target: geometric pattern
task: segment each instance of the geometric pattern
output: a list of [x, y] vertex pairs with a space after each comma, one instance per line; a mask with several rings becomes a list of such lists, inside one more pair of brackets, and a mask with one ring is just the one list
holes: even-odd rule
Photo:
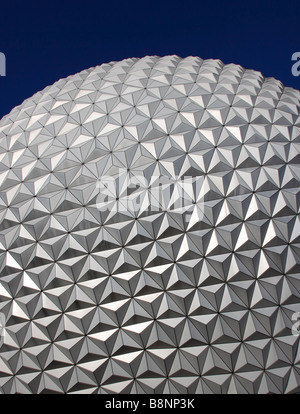
[[[104, 394], [133, 393], [196, 394], [223, 393], [300, 393], [300, 357], [299, 336], [291, 334], [292, 315], [300, 309], [300, 93], [272, 78], [264, 78], [259, 72], [211, 59], [146, 56], [97, 66], [60, 80], [27, 100], [0, 121], [0, 311], [6, 321], [0, 349], [0, 393], [99, 393]], [[168, 206], [152, 211], [147, 194], [159, 179], [175, 180]], [[145, 183], [128, 191], [121, 186], [116, 194], [107, 194], [99, 182], [104, 175], [120, 182], [126, 177], [144, 177]], [[202, 204], [190, 185], [184, 197], [188, 201], [181, 209], [173, 206], [182, 197], [175, 183], [187, 176], [203, 180], [204, 195]], [[137, 198], [141, 201], [138, 210], [120, 208], [123, 202]]]

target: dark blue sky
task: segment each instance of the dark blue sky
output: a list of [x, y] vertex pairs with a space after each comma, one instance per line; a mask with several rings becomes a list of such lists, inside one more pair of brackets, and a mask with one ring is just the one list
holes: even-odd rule
[[95, 65], [134, 56], [177, 54], [181, 56], [195, 55], [205, 58], [220, 58], [226, 63], [234, 62], [247, 68], [259, 70], [266, 76], [272, 76], [282, 81], [285, 85], [300, 89], [300, 77], [293, 77], [291, 73], [291, 57], [294, 52], [300, 52], [300, 37], [299, 30], [300, 4], [299, 0], [271, 1], [233, 1], [215, 0], [211, 1], [193, 0], [136, 0], [132, 1], [108, 0], [71, 1], [67, 0], [37, 1], [24, 2], [4, 0], [1, 4], [0, 25], [1, 23], [0, 52], [5, 53], [7, 61], [7, 77], [0, 77], [0, 118], [25, 99], [58, 79]]

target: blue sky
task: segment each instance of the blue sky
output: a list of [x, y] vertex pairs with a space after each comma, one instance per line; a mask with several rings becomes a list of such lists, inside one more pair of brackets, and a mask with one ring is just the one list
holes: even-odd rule
[[300, 2], [295, 0], [275, 1], [227, 1], [177, 0], [127, 1], [113, 0], [109, 1], [93, 0], [82, 2], [63, 0], [19, 2], [6, 0], [1, 6], [0, 25], [1, 23], [0, 52], [5, 53], [7, 61], [7, 77], [0, 77], [0, 118], [25, 99], [57, 80], [84, 69], [110, 61], [135, 56], [177, 54], [181, 56], [195, 55], [204, 58], [220, 58], [225, 63], [237, 63], [247, 68], [261, 71], [264, 76], [272, 76], [282, 81], [285, 85], [300, 89], [300, 77], [292, 77], [291, 68], [292, 64], [291, 57], [294, 52], [300, 52], [299, 20], [300, 14]]

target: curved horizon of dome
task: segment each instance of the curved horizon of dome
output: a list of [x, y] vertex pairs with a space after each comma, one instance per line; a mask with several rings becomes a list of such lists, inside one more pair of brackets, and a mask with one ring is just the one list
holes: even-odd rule
[[191, 59], [198, 59], [201, 61], [206, 61], [219, 62], [223, 66], [230, 66], [232, 65], [240, 68], [244, 71], [252, 72], [263, 78], [265, 80], [279, 82], [283, 88], [293, 90], [298, 92], [299, 90], [293, 87], [285, 87], [281, 80], [273, 77], [265, 76], [260, 70], [256, 69], [246, 69], [242, 66], [233, 62], [225, 64], [221, 59], [213, 58], [209, 58], [203, 59], [199, 57], [191, 55], [183, 58], [178, 55], [174, 54], [172, 55], [167, 55], [162, 57], [157, 55], [147, 55], [143, 57], [139, 57], [125, 58], [120, 61], [116, 61], [114, 60], [100, 64], [100, 65], [93, 66], [87, 69], [84, 69], [76, 73], [69, 75], [63, 79], [63, 77], [59, 79], [52, 84], [46, 86], [40, 90], [34, 93], [31, 97], [24, 99], [24, 101], [12, 108], [9, 113], [0, 118], [0, 122], [4, 118], [10, 115], [11, 112], [15, 110], [40, 93], [45, 92], [49, 88], [56, 85], [59, 82], [68, 80], [74, 76], [79, 75], [88, 71], [97, 70], [99, 67], [108, 65], [111, 66], [117, 63], [131, 61], [140, 61], [144, 59], [152, 58], [156, 59], [171, 58], [182, 60]]

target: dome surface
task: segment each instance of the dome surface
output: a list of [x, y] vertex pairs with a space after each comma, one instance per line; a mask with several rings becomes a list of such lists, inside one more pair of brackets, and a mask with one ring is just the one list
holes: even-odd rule
[[5, 393], [245, 393], [295, 393], [300, 391], [300, 361], [299, 338], [294, 324], [300, 311], [300, 186], [300, 92], [283, 86], [281, 82], [234, 64], [225, 65], [219, 60], [203, 60], [197, 57], [152, 57], [134, 58], [95, 67], [58, 81], [24, 102], [0, 121], [0, 320], [3, 328], [0, 346], [0, 392]]

